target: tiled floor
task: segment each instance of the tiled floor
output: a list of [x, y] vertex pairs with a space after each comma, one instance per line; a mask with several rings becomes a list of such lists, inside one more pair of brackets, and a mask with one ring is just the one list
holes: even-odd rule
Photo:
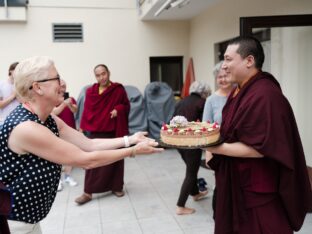
[[[126, 194], [123, 198], [118, 198], [109, 193], [96, 195], [92, 201], [82, 206], [77, 206], [73, 200], [82, 193], [83, 187], [84, 171], [81, 169], [74, 169], [73, 173], [73, 177], [79, 181], [79, 185], [76, 187], [65, 186], [64, 190], [58, 193], [54, 204], [50, 213], [41, 223], [43, 234], [106, 234], [110, 233], [131, 234], [150, 233], [179, 234], [183, 233], [188, 234], [208, 234], [213, 233], [214, 225], [212, 217], [211, 202], [211, 195], [200, 201], [194, 202], [190, 197], [186, 206], [195, 208], [196, 212], [192, 215], [180, 216], [176, 216], [175, 211], [176, 203], [182, 181], [184, 177], [185, 167], [176, 150], [167, 150], [161, 154], [137, 157], [134, 159], [127, 159], [125, 163], [125, 188]], [[214, 180], [213, 173], [209, 170], [201, 168], [199, 173], [199, 177], [204, 177], [208, 183], [210, 188], [213, 188]], [[299, 233], [304, 234], [312, 233], [312, 214], [308, 214], [303, 227]]]

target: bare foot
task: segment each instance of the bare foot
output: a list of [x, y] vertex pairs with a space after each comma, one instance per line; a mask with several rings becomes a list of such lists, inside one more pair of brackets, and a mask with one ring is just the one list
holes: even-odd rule
[[208, 193], [208, 190], [202, 192], [200, 192], [196, 195], [193, 196], [193, 200], [196, 201], [200, 200], [205, 197]]
[[195, 212], [195, 209], [190, 208], [186, 207], [179, 207], [179, 205], [176, 209], [176, 214], [179, 215], [184, 215], [191, 214]]

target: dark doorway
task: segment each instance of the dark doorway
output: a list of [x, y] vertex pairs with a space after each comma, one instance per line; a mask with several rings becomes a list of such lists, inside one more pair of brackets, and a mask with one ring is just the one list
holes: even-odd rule
[[253, 29], [262, 28], [286, 27], [310, 26], [312, 25], [312, 14], [309, 14], [305, 15], [287, 15], [267, 16], [245, 17], [241, 17], [240, 20], [240, 34], [241, 36], [245, 36], [252, 35], [253, 33]]
[[183, 57], [181, 56], [173, 56], [171, 57], [150, 57], [150, 80], [151, 82], [156, 81], [164, 82], [168, 84], [172, 89], [174, 93], [175, 96], [180, 96], [181, 91], [183, 83]]

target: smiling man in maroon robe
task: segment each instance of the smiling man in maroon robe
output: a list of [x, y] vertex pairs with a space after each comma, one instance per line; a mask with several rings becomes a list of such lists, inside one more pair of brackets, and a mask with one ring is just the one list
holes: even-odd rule
[[272, 75], [261, 71], [264, 60], [263, 48], [258, 40], [250, 37], [244, 38], [240, 37], [232, 40], [229, 44], [225, 53], [222, 67], [233, 82], [237, 83], [237, 87], [230, 95], [222, 113], [221, 136], [225, 142], [220, 145], [206, 149], [214, 154], [208, 163], [211, 168], [215, 170], [217, 194], [215, 220], [215, 233], [241, 233], [245, 234], [276, 233], [288, 234], [301, 229], [306, 213], [310, 209], [312, 200], [311, 191], [304, 154], [295, 118], [290, 104], [282, 93], [279, 83]]
[[[109, 138], [120, 137], [128, 135], [128, 116], [130, 109], [130, 104], [125, 89], [121, 84], [112, 82], [110, 80], [110, 73], [106, 65], [100, 64], [94, 68], [94, 73], [98, 83], [96, 83], [86, 90], [86, 94], [83, 112], [80, 127], [89, 138]], [[84, 189], [84, 193], [75, 200], [78, 204], [84, 204], [92, 199], [92, 193], [100, 193], [110, 191], [117, 196], [120, 197], [124, 195], [123, 188], [124, 166], [124, 159], [109, 165], [89, 170], [86, 170]], [[124, 143], [129, 144], [129, 142]]]

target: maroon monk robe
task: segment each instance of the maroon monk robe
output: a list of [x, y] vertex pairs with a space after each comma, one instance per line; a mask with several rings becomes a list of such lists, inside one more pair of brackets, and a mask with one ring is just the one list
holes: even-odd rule
[[[58, 117], [64, 121], [67, 125], [75, 129], [76, 129], [75, 118], [74, 119], [74, 114], [68, 106], [66, 105], [64, 109], [63, 109], [61, 113], [59, 113]], [[75, 105], [77, 104], [75, 99], [71, 97], [70, 96], [70, 100], [73, 105]]]
[[8, 234], [10, 233], [9, 228], [7, 222], [6, 216], [7, 216], [10, 214], [11, 210], [11, 196], [10, 192], [6, 189], [4, 185], [0, 182], [0, 233], [3, 234]]
[[216, 172], [217, 202], [215, 226], [215, 233], [290, 233], [301, 228], [306, 214], [311, 206], [311, 190], [302, 146], [295, 118], [291, 106], [283, 95], [278, 83], [272, 75], [260, 71], [244, 85], [238, 94], [234, 98], [234, 90], [230, 95], [222, 113], [223, 117], [221, 128], [221, 135], [226, 143], [241, 142], [252, 147], [262, 154], [265, 158], [237, 158], [220, 155], [215, 155], [209, 164]]
[[[81, 121], [81, 127], [84, 131], [95, 132], [116, 132], [116, 137], [120, 137], [128, 134], [128, 116], [130, 109], [130, 104], [126, 92], [124, 88], [121, 84], [111, 82], [111, 85], [101, 94], [99, 94], [99, 84], [97, 83], [92, 86], [86, 90], [86, 94], [83, 113]], [[114, 109], [118, 111], [117, 118], [111, 118], [110, 112]]]
[[[81, 125], [81, 129], [90, 133], [90, 138], [107, 138], [120, 137], [128, 135], [128, 116], [130, 109], [130, 104], [124, 88], [121, 84], [111, 82], [111, 85], [101, 94], [99, 94], [99, 84], [95, 84], [86, 90], [86, 95], [83, 114], [82, 113]], [[84, 191], [87, 193], [97, 193], [109, 191], [122, 191], [123, 187], [124, 163], [123, 159], [112, 164], [105, 166], [89, 170], [86, 170]], [[117, 117], [112, 118], [110, 113], [113, 109], [117, 109]]]

